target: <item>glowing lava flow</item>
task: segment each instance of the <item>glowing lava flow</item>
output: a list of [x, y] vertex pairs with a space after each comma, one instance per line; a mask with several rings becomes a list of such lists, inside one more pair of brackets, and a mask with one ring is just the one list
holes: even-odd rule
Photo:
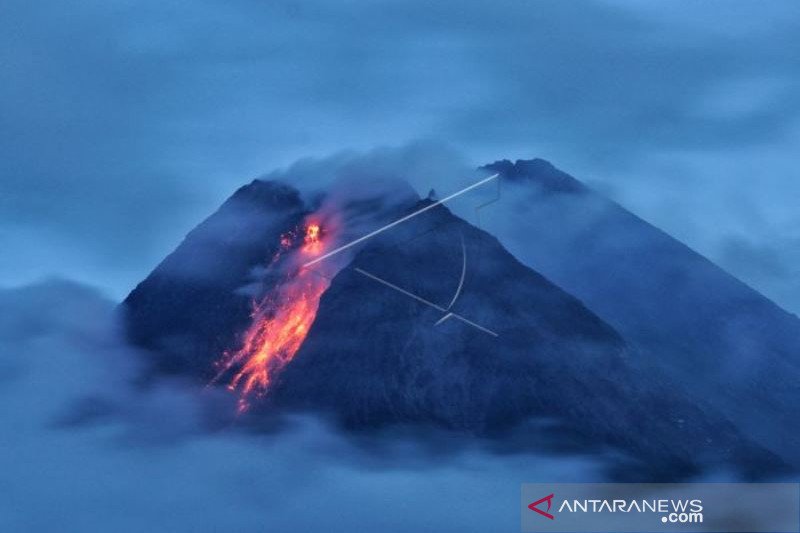
[[[238, 368], [228, 386], [231, 391], [239, 391], [238, 412], [246, 411], [253, 396], [259, 397], [266, 393], [277, 372], [290, 362], [302, 344], [315, 318], [321, 295], [329, 287], [330, 279], [313, 270], [301, 268], [290, 273], [286, 280], [254, 305], [251, 325], [244, 335], [241, 348], [234, 352], [226, 353], [219, 366], [220, 370], [214, 381], [218, 380], [232, 368]], [[293, 249], [295, 238], [293, 233], [282, 235], [280, 251], [273, 258], [271, 264], [276, 263], [285, 254], [298, 254], [301, 263], [321, 253], [324, 249], [321, 228], [318, 223], [311, 222], [306, 225], [302, 246]]]

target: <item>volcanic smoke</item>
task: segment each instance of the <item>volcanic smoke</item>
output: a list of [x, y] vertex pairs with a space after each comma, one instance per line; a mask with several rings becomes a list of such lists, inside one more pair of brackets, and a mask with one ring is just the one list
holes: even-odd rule
[[253, 398], [264, 397], [279, 371], [290, 362], [304, 341], [317, 313], [320, 297], [330, 284], [330, 278], [335, 272], [322, 272], [318, 269], [304, 268], [299, 266], [324, 252], [328, 243], [334, 239], [327, 225], [324, 231], [319, 220], [313, 216], [308, 218], [301, 229], [282, 234], [279, 249], [270, 262], [269, 267], [289, 265], [289, 270], [283, 281], [265, 295], [253, 302], [252, 321], [242, 338], [241, 347], [233, 352], [226, 352], [217, 364], [219, 370], [212, 383], [218, 381], [232, 369], [237, 369], [227, 386], [229, 390], [240, 393], [236, 412], [243, 413], [248, 409]]

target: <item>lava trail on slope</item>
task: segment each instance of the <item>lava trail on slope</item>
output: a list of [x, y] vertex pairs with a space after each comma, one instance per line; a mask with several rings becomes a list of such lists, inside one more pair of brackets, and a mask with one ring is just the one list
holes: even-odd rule
[[331, 279], [338, 269], [335, 262], [327, 261], [310, 268], [303, 268], [304, 263], [326, 252], [335, 241], [335, 229], [337, 225], [331, 215], [312, 214], [307, 217], [302, 226], [281, 235], [280, 246], [267, 267], [268, 272], [275, 271], [283, 272], [281, 281], [265, 294], [254, 300], [250, 325], [244, 333], [239, 348], [234, 351], [226, 351], [220, 360], [215, 363], [218, 370], [212, 382], [228, 381], [228, 389], [239, 394], [237, 410], [241, 414], [248, 409], [253, 399], [264, 396], [280, 371], [290, 362], [304, 341], [316, 316], [320, 298], [330, 284]]

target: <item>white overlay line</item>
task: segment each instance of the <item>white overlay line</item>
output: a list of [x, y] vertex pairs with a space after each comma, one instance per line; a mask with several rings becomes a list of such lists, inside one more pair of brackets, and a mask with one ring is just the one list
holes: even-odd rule
[[469, 191], [499, 177], [499, 172], [492, 175], [446, 197], [420, 209], [354, 240], [335, 249], [302, 265], [303, 268], [308, 267], [352, 247], [393, 227], [404, 222]]
[[[424, 304], [429, 306], [445, 314], [445, 318], [453, 317], [459, 320], [478, 329], [495, 337], [500, 335], [480, 325], [473, 322], [458, 314], [448, 310], [421, 297], [397, 286], [364, 270], [356, 267], [354, 270], [369, 278], [397, 291]], [[437, 324], [443, 321], [442, 318]]]

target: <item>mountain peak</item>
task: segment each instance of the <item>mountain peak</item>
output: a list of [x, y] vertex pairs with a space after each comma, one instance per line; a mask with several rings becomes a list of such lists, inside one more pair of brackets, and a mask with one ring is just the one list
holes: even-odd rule
[[481, 167], [489, 171], [498, 173], [506, 180], [518, 182], [530, 182], [537, 183], [549, 192], [566, 193], [581, 193], [586, 191], [586, 187], [580, 182], [571, 176], [561, 171], [545, 159], [535, 158], [528, 160], [519, 159], [513, 162], [507, 159], [499, 160]]
[[251, 204], [256, 204], [265, 206], [276, 207], [291, 205], [297, 206], [302, 204], [299, 191], [293, 187], [280, 181], [274, 180], [253, 179], [249, 184], [239, 187], [229, 200], [235, 202], [244, 201]]

